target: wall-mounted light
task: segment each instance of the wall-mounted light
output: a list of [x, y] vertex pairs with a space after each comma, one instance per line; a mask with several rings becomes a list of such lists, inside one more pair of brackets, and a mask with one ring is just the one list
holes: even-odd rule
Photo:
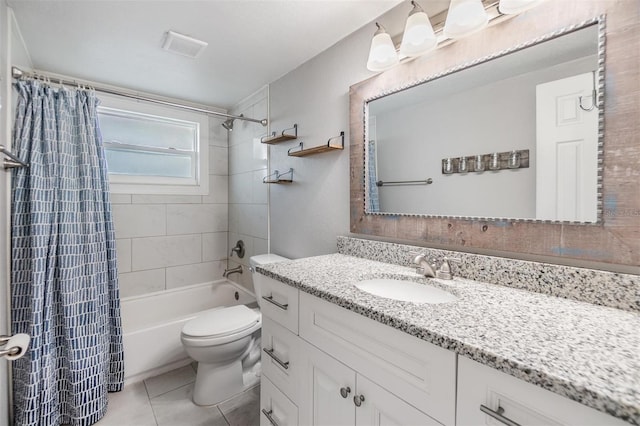
[[450, 5], [445, 18], [432, 25], [428, 16], [415, 0], [410, 3], [413, 7], [407, 19], [400, 48], [396, 49], [391, 37], [381, 25], [376, 22], [377, 30], [372, 38], [367, 67], [371, 71], [378, 72], [390, 69], [404, 59], [417, 57], [430, 51], [449, 40], [465, 37], [483, 29], [490, 23], [496, 23], [507, 18], [506, 15], [519, 14], [536, 6], [547, 0], [501, 0], [497, 1], [481, 0], [450, 0]]
[[400, 61], [392, 39], [383, 26], [376, 22], [377, 30], [372, 38], [367, 65], [368, 70], [377, 72], [387, 70], [395, 65]]
[[428, 16], [420, 6], [416, 2], [412, 0], [411, 3], [413, 7], [407, 19], [400, 48], [400, 54], [409, 57], [414, 57], [422, 55], [434, 49], [437, 45], [437, 39]]
[[470, 35], [484, 28], [488, 25], [489, 19], [488, 15], [483, 5], [481, 0], [451, 0], [450, 6], [447, 15], [443, 31], [445, 37], [453, 39], [465, 37]]
[[540, 4], [546, 0], [500, 0], [498, 8], [499, 12], [503, 14], [518, 14], [530, 9]]

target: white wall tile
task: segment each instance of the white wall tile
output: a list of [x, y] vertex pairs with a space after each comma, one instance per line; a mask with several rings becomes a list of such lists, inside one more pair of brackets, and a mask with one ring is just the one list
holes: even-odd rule
[[184, 235], [160, 237], [138, 238], [132, 240], [132, 271], [160, 268], [170, 266], [174, 266], [201, 262], [202, 256], [202, 239], [200, 234]]
[[220, 232], [227, 231], [228, 227], [228, 206], [225, 204], [204, 204], [200, 205], [167, 205], [167, 235], [192, 234], [210, 232]]
[[164, 205], [145, 205], [121, 204], [113, 206], [114, 224], [117, 238], [127, 238], [166, 235], [166, 210]]
[[250, 138], [248, 140], [237, 143], [229, 147], [229, 174], [233, 175], [246, 172], [252, 170], [253, 164], [252, 155], [253, 157], [253, 144]]
[[252, 275], [247, 267], [234, 260], [229, 259], [227, 268], [231, 269], [239, 266], [243, 267], [243, 274], [231, 274], [227, 279], [236, 283], [247, 289], [253, 293], [254, 291], [252, 281]]
[[258, 204], [267, 204], [268, 198], [268, 184], [263, 183], [263, 179], [268, 173], [266, 168], [252, 172], [252, 194], [251, 203]]
[[252, 237], [253, 241], [253, 255], [265, 254], [268, 253], [268, 241], [267, 239]]
[[209, 194], [205, 196], [202, 196], [202, 202], [208, 204], [228, 204], [229, 181], [229, 177], [227, 176], [209, 175]]
[[209, 145], [213, 145], [223, 147], [228, 147], [228, 131], [221, 124], [226, 120], [223, 118], [217, 118], [209, 117]]
[[195, 284], [218, 280], [223, 278], [223, 273], [226, 266], [226, 261], [211, 261], [213, 262], [200, 263], [166, 268], [166, 285], [167, 289], [175, 288]]
[[209, 174], [214, 175], [228, 175], [229, 170], [228, 161], [229, 149], [226, 147], [209, 146]]
[[126, 297], [133, 296], [164, 290], [165, 288], [165, 269], [152, 269], [154, 270], [149, 270], [125, 273], [119, 273], [119, 279], [120, 293], [121, 297]]
[[252, 236], [267, 239], [267, 227], [268, 221], [267, 219], [268, 209], [267, 205], [259, 204], [251, 204], [249, 210], [249, 230], [247, 233]]
[[245, 173], [230, 175], [229, 178], [229, 203], [242, 204], [251, 203], [253, 187], [252, 178], [253, 180], [253, 172], [245, 172]]
[[229, 214], [228, 223], [229, 227], [228, 231], [231, 232], [235, 232], [235, 233], [239, 232], [239, 213], [240, 205], [236, 204], [228, 204]]
[[205, 262], [217, 260], [223, 260], [227, 258], [231, 249], [228, 245], [228, 232], [218, 232], [216, 233], [206, 233], [202, 234], [203, 258], [201, 259]]
[[131, 202], [131, 195], [127, 194], [117, 194], [111, 193], [110, 195], [110, 199], [112, 204], [130, 204]]
[[117, 258], [117, 262], [118, 272], [120, 273], [131, 272], [131, 262], [132, 258], [131, 245], [131, 239], [116, 239]]
[[201, 203], [201, 196], [197, 195], [163, 195], [141, 194], [137, 194], [132, 196], [132, 202], [135, 204], [197, 204]]
[[[250, 170], [253, 171], [261, 169], [266, 169], [267, 165], [267, 159], [268, 145], [260, 142], [259, 138], [254, 138], [251, 144], [251, 157], [252, 161], [250, 164]], [[280, 170], [281, 172], [285, 170]]]

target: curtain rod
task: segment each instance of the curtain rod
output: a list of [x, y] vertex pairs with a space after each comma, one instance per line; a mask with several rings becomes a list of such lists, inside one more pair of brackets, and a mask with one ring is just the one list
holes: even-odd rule
[[[254, 122], [259, 123], [264, 126], [267, 126], [267, 119], [258, 119], [242, 116], [238, 116], [191, 106], [136, 94], [129, 93], [93, 84], [94, 83], [86, 84], [98, 92], [143, 101], [187, 110], [230, 119], [234, 119]], [[17, 80], [29, 78], [37, 79], [40, 78], [50, 79], [63, 85], [72, 86], [79, 86], [84, 84], [78, 81], [61, 79], [55, 76], [51, 76], [44, 73], [26, 72], [15, 66], [12, 66], [12, 77]]]

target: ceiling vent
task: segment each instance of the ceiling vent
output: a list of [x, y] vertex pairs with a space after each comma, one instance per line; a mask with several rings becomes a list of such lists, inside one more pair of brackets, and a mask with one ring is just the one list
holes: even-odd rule
[[162, 46], [164, 50], [177, 54], [193, 58], [197, 58], [208, 45], [208, 43], [173, 31], [168, 31], [164, 42]]

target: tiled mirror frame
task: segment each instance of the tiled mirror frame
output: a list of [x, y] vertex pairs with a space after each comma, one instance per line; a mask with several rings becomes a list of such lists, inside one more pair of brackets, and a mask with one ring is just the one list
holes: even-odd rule
[[[419, 245], [435, 245], [461, 251], [488, 250], [509, 253], [515, 257], [519, 255], [535, 255], [556, 259], [560, 264], [572, 259], [635, 267], [640, 272], [640, 158], [640, 47], [640, 30], [640, 13], [633, 1], [581, 0], [567, 0], [560, 2], [546, 2], [540, 7], [501, 23], [467, 39], [463, 39], [437, 50], [431, 55], [406, 63], [352, 86], [350, 90], [350, 162], [351, 166], [350, 209], [350, 231], [354, 233], [410, 242]], [[365, 102], [384, 92], [390, 92], [463, 64], [524, 44], [548, 34], [591, 20], [602, 15], [606, 16], [604, 143], [602, 178], [603, 210], [598, 224], [549, 223], [521, 220], [494, 220], [416, 216], [367, 214], [365, 208], [364, 140]]]

